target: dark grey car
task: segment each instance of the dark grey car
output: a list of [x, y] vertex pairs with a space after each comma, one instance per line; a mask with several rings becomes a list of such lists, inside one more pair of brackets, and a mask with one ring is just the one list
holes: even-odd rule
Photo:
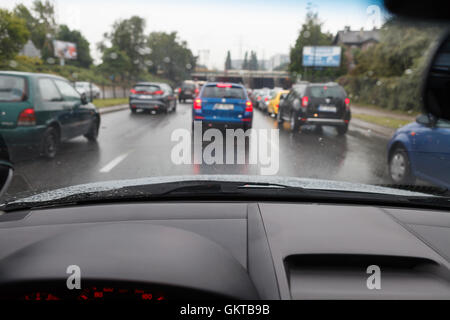
[[130, 91], [129, 102], [129, 106], [132, 113], [136, 113], [137, 110], [162, 111], [166, 113], [171, 112], [176, 110], [177, 103], [176, 96], [172, 88], [168, 85], [164, 83], [144, 82], [140, 82], [135, 84]]

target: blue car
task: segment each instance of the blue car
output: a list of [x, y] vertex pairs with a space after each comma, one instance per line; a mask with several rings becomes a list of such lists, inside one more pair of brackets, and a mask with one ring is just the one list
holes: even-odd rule
[[389, 174], [394, 183], [399, 184], [405, 184], [409, 185], [414, 183], [416, 178], [424, 180], [441, 187], [450, 188], [450, 122], [443, 120], [434, 120], [426, 115], [419, 115], [415, 122], [409, 124], [397, 130], [391, 139], [388, 144], [388, 154]]
[[202, 121], [203, 128], [215, 126], [226, 127], [242, 127], [246, 130], [252, 127], [253, 111], [252, 103], [248, 97], [245, 87], [239, 84], [231, 83], [223, 83], [212, 82], [204, 84], [198, 96], [194, 100], [192, 121]]

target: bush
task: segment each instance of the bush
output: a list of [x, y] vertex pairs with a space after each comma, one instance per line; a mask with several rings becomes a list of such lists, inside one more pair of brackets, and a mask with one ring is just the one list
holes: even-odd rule
[[393, 110], [410, 111], [408, 110], [420, 111], [421, 107], [421, 102], [420, 89], [421, 85], [419, 76], [411, 74], [400, 77], [378, 78], [351, 76], [347, 75], [339, 78], [338, 81], [345, 89], [355, 103], [375, 105], [388, 109]]

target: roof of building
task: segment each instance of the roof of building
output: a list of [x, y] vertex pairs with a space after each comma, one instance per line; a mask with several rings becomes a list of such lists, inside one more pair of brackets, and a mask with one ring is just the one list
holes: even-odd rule
[[369, 41], [374, 41], [379, 42], [380, 38], [380, 30], [378, 29], [368, 30], [352, 31], [348, 29], [344, 29], [346, 30], [339, 31], [336, 36], [334, 40], [334, 44], [340, 44], [338, 43], [349, 44], [362, 44]]

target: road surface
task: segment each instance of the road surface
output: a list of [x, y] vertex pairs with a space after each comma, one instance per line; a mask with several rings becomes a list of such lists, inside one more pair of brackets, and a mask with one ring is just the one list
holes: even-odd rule
[[[178, 142], [170, 141], [173, 131], [180, 128], [191, 130], [191, 104], [179, 104], [175, 113], [163, 114], [138, 113], [132, 115], [129, 109], [103, 114], [98, 142], [92, 144], [82, 137], [63, 143], [56, 158], [52, 160], [37, 158], [15, 163], [15, 174], [8, 195], [23, 195], [72, 185], [98, 181], [172, 175], [199, 174], [261, 174], [261, 164], [252, 165], [248, 164], [221, 165], [193, 164], [174, 164], [171, 158], [171, 151]], [[286, 124], [279, 132], [279, 169], [276, 175], [326, 179], [376, 184], [388, 183], [385, 151], [387, 139], [380, 136], [366, 134], [363, 129], [351, 125], [347, 136], [338, 136], [333, 128], [324, 128], [322, 132], [307, 129], [293, 135]], [[253, 124], [254, 129], [270, 129], [279, 127], [274, 119], [255, 109]]]

